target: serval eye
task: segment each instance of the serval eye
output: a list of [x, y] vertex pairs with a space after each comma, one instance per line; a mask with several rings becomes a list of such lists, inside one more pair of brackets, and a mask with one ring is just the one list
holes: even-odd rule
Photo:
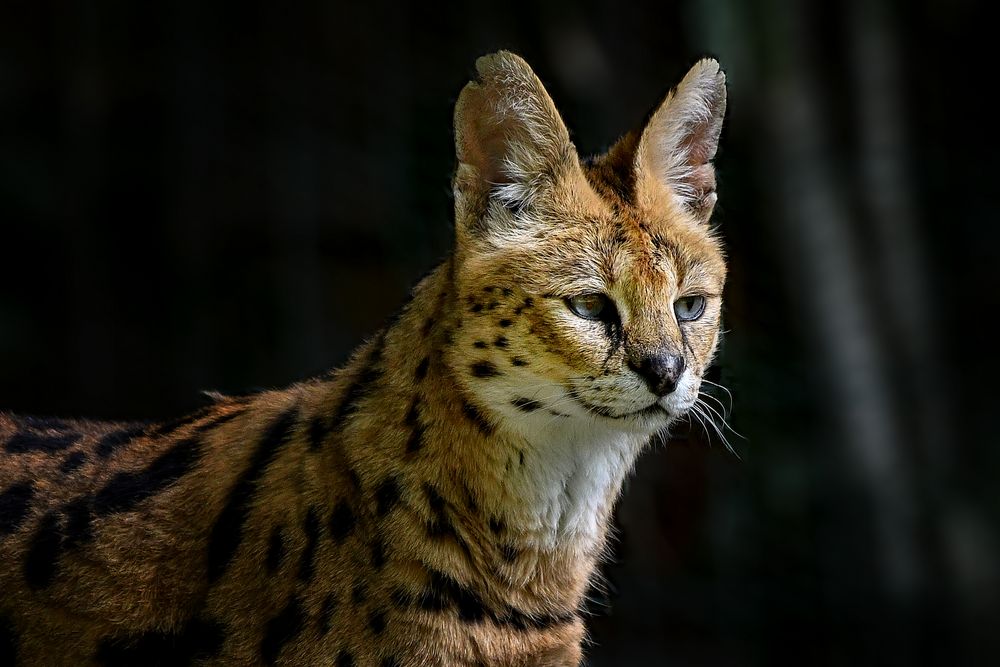
[[594, 293], [566, 298], [567, 305], [573, 313], [582, 318], [590, 320], [604, 320], [615, 319], [617, 316], [614, 306], [606, 295], [598, 293]]
[[674, 305], [675, 313], [679, 321], [692, 321], [698, 319], [703, 314], [706, 304], [705, 296], [695, 295], [679, 298]]

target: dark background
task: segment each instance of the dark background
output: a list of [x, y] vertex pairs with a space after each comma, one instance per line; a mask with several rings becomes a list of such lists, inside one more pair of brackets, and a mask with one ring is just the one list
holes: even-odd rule
[[992, 148], [991, 21], [970, 1], [808, 3], [778, 0], [664, 1], [646, 8], [613, 2], [402, 4], [368, 0], [358, 6], [262, 4], [6, 2], [0, 10], [0, 407], [18, 412], [118, 419], [167, 417], [201, 405], [198, 389], [237, 391], [285, 384], [336, 364], [403, 302], [409, 286], [450, 249], [451, 106], [480, 54], [503, 47], [522, 53], [547, 83], [583, 154], [600, 151], [640, 119], [699, 56], [715, 54], [728, 72], [730, 104], [719, 160], [721, 201], [716, 216], [732, 260], [719, 378], [732, 392], [733, 453], [695, 428], [642, 460], [619, 509], [620, 536], [605, 595], [595, 593], [590, 665], [724, 665], [985, 664], [996, 643], [1000, 611], [1000, 543], [994, 335], [998, 230]]

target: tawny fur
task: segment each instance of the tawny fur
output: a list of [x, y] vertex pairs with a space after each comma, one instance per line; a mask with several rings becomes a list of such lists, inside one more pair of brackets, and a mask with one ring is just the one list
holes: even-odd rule
[[[700, 61], [640, 132], [627, 135], [603, 157], [581, 163], [549, 96], [525, 62], [503, 51], [478, 61], [479, 78], [464, 89], [456, 107], [456, 241], [453, 254], [415, 288], [412, 299], [391, 324], [360, 348], [344, 369], [284, 389], [241, 398], [217, 397], [209, 408], [171, 424], [131, 425], [0, 417], [0, 662], [28, 665], [274, 664], [422, 667], [426, 665], [577, 666], [585, 633], [580, 611], [583, 597], [605, 545], [607, 526], [621, 484], [643, 447], [689, 408], [717, 344], [725, 263], [707, 223], [715, 198], [712, 166], [725, 106], [724, 79], [715, 61]], [[629, 364], [659, 352], [682, 355], [687, 367], [672, 393], [658, 398]], [[621, 315], [617, 326], [586, 320], [570, 311], [565, 299], [587, 293], [609, 294]], [[706, 297], [706, 312], [696, 321], [678, 323], [673, 304], [690, 294]]]

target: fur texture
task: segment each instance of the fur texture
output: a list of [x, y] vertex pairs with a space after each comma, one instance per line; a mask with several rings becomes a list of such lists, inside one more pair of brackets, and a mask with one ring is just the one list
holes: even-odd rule
[[[477, 61], [478, 78], [463, 90], [456, 106], [455, 246], [452, 255], [415, 288], [412, 299], [391, 324], [359, 349], [344, 369], [284, 389], [241, 398], [218, 397], [204, 410], [167, 424], [109, 424], [0, 416], [0, 664], [91, 665], [261, 664], [414, 667], [430, 665], [577, 666], [585, 633], [579, 609], [604, 545], [609, 518], [624, 479], [645, 444], [690, 407], [717, 343], [725, 266], [720, 246], [706, 224], [716, 197], [712, 165], [725, 105], [724, 78], [715, 61], [700, 61], [639, 132], [627, 135], [604, 156], [581, 163], [551, 99], [524, 60], [503, 51]], [[656, 355], [680, 356], [684, 368], [671, 392], [658, 396], [636, 369]], [[607, 294], [617, 316], [588, 320], [573, 312], [566, 301], [585, 294]], [[704, 297], [704, 314], [679, 322], [674, 304], [690, 296]]]

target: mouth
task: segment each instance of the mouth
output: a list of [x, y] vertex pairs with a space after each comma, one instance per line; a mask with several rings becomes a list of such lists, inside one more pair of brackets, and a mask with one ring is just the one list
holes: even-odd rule
[[616, 412], [606, 407], [594, 405], [587, 402], [577, 397], [577, 402], [589, 412], [605, 418], [618, 420], [659, 415], [669, 415], [669, 412], [656, 401], [641, 409], [623, 413]]

